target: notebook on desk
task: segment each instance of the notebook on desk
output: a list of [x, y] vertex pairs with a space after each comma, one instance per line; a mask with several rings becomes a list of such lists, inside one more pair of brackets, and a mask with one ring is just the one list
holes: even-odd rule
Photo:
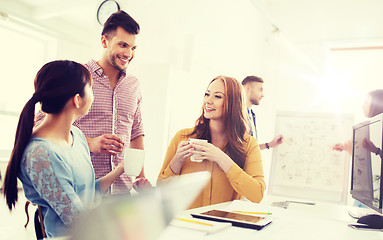
[[162, 232], [178, 214], [187, 208], [204, 187], [210, 177], [210, 173], [206, 172], [198, 172], [174, 177], [170, 182], [135, 195], [123, 195], [110, 197], [104, 200], [102, 204], [98, 207], [84, 216], [84, 218], [73, 228], [72, 240], [106, 240], [111, 239], [115, 240], [124, 239], [131, 239], [150, 240], [157, 239]]

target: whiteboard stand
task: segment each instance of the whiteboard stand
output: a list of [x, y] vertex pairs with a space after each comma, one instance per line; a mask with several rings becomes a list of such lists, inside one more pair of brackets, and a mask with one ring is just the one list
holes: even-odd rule
[[276, 118], [276, 134], [282, 134], [287, 141], [273, 149], [272, 160], [270, 171], [270, 178], [268, 190], [269, 194], [274, 195], [285, 196], [291, 198], [347, 204], [347, 197], [349, 192], [350, 170], [350, 166], [351, 156], [345, 152], [339, 152], [332, 150], [332, 146], [352, 139], [353, 116], [323, 113], [278, 112]]

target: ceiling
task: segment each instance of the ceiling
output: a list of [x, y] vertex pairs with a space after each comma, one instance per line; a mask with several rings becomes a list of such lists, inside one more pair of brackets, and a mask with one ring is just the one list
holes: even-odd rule
[[76, 24], [76, 26], [85, 26], [91, 24], [93, 25], [96, 15], [97, 7], [101, 1], [93, 0], [64, 0], [66, 1], [58, 0], [3, 0], [0, 4], [0, 8], [5, 5], [10, 12], [15, 15], [20, 15], [20, 13], [27, 17], [35, 22], [54, 21], [61, 21], [66, 22], [72, 24]]
[[[377, 39], [383, 39], [383, 29], [381, 25], [383, 18], [381, 11], [383, 8], [383, 1], [379, 0], [357, 0], [353, 1], [347, 0], [249, 0], [254, 6], [257, 9], [290, 40], [296, 44], [309, 42], [322, 41]], [[46, 27], [50, 29], [61, 30], [56, 28], [57, 23], [74, 31], [80, 34], [86, 34], [94, 28], [99, 26], [96, 19], [97, 6], [104, 0], [1, 0], [0, 5], [0, 10], [9, 14]], [[132, 2], [142, 4], [143, 8], [153, 0], [142, 0], [137, 2], [124, 0], [117, 0], [123, 9], [125, 5]], [[163, 0], [163, 5], [173, 1]], [[174, 7], [174, 4], [168, 8]]]
[[262, 7], [263, 4], [264, 11], [271, 21], [294, 42], [328, 41], [361, 40], [383, 38], [383, 29], [381, 26], [383, 19], [383, 1], [379, 0], [301, 0], [265, 0], [261, 1], [257, 0], [253, 0], [254, 5]]
[[11, 18], [16, 21], [27, 22], [32, 26], [40, 26], [46, 29], [45, 30], [57, 33], [60, 36], [65, 36], [70, 32], [74, 37], [80, 40], [91, 33], [93, 28], [99, 26], [96, 18], [96, 14], [98, 6], [102, 1], [94, 0], [64, 0], [66, 1], [58, 0], [0, 0], [0, 11], [8, 14], [10, 19]]

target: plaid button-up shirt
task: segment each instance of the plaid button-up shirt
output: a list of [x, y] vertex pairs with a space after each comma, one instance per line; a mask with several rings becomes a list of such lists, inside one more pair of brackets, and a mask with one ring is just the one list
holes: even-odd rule
[[[123, 74], [118, 81], [114, 89], [110, 88], [110, 83], [108, 77], [103, 72], [102, 68], [94, 60], [90, 60], [85, 66], [91, 73], [93, 80], [93, 87], [94, 101], [90, 109], [88, 114], [77, 119], [74, 124], [82, 130], [87, 137], [96, 137], [105, 134], [122, 134], [126, 136], [125, 146], [129, 147], [130, 141], [144, 134], [141, 112], [141, 105], [142, 97], [140, 92], [138, 79], [133, 76]], [[96, 179], [104, 176], [117, 166], [123, 159], [123, 154], [112, 156], [108, 154], [95, 154], [91, 153], [91, 158], [95, 173]], [[130, 191], [132, 187], [132, 178], [123, 174], [111, 185], [111, 193], [125, 193]]]
[[[138, 80], [134, 76], [123, 74], [118, 81], [114, 89], [111, 88], [108, 76], [104, 75], [101, 67], [94, 60], [90, 60], [85, 66], [91, 73], [93, 80], [93, 87], [94, 101], [87, 115], [78, 118], [74, 123], [87, 137], [96, 137], [105, 134], [114, 134], [125, 135], [125, 146], [129, 148], [130, 141], [144, 134], [141, 112], [141, 104], [142, 98]], [[113, 156], [106, 154], [97, 154], [91, 153], [91, 159], [95, 173], [96, 179], [104, 176], [117, 166], [123, 159], [123, 153]], [[131, 192], [132, 184], [132, 178], [123, 173], [112, 185], [110, 190], [112, 194], [125, 193]], [[39, 111], [35, 119], [37, 125], [43, 121], [45, 114]]]

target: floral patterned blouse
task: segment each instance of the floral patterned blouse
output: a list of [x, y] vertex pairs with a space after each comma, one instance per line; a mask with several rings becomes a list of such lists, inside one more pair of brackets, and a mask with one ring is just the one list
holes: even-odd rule
[[44, 224], [47, 237], [55, 237], [67, 235], [71, 225], [78, 217], [80, 213], [95, 206], [96, 202], [96, 194], [100, 193], [99, 180], [96, 181], [94, 171], [91, 162], [89, 149], [84, 134], [76, 127], [72, 126], [71, 132], [73, 137], [73, 146], [64, 146], [53, 143], [46, 139], [37, 137], [32, 137], [25, 150], [23, 156], [20, 169], [19, 178], [21, 180], [26, 198], [33, 203], [41, 206], [44, 220]]

